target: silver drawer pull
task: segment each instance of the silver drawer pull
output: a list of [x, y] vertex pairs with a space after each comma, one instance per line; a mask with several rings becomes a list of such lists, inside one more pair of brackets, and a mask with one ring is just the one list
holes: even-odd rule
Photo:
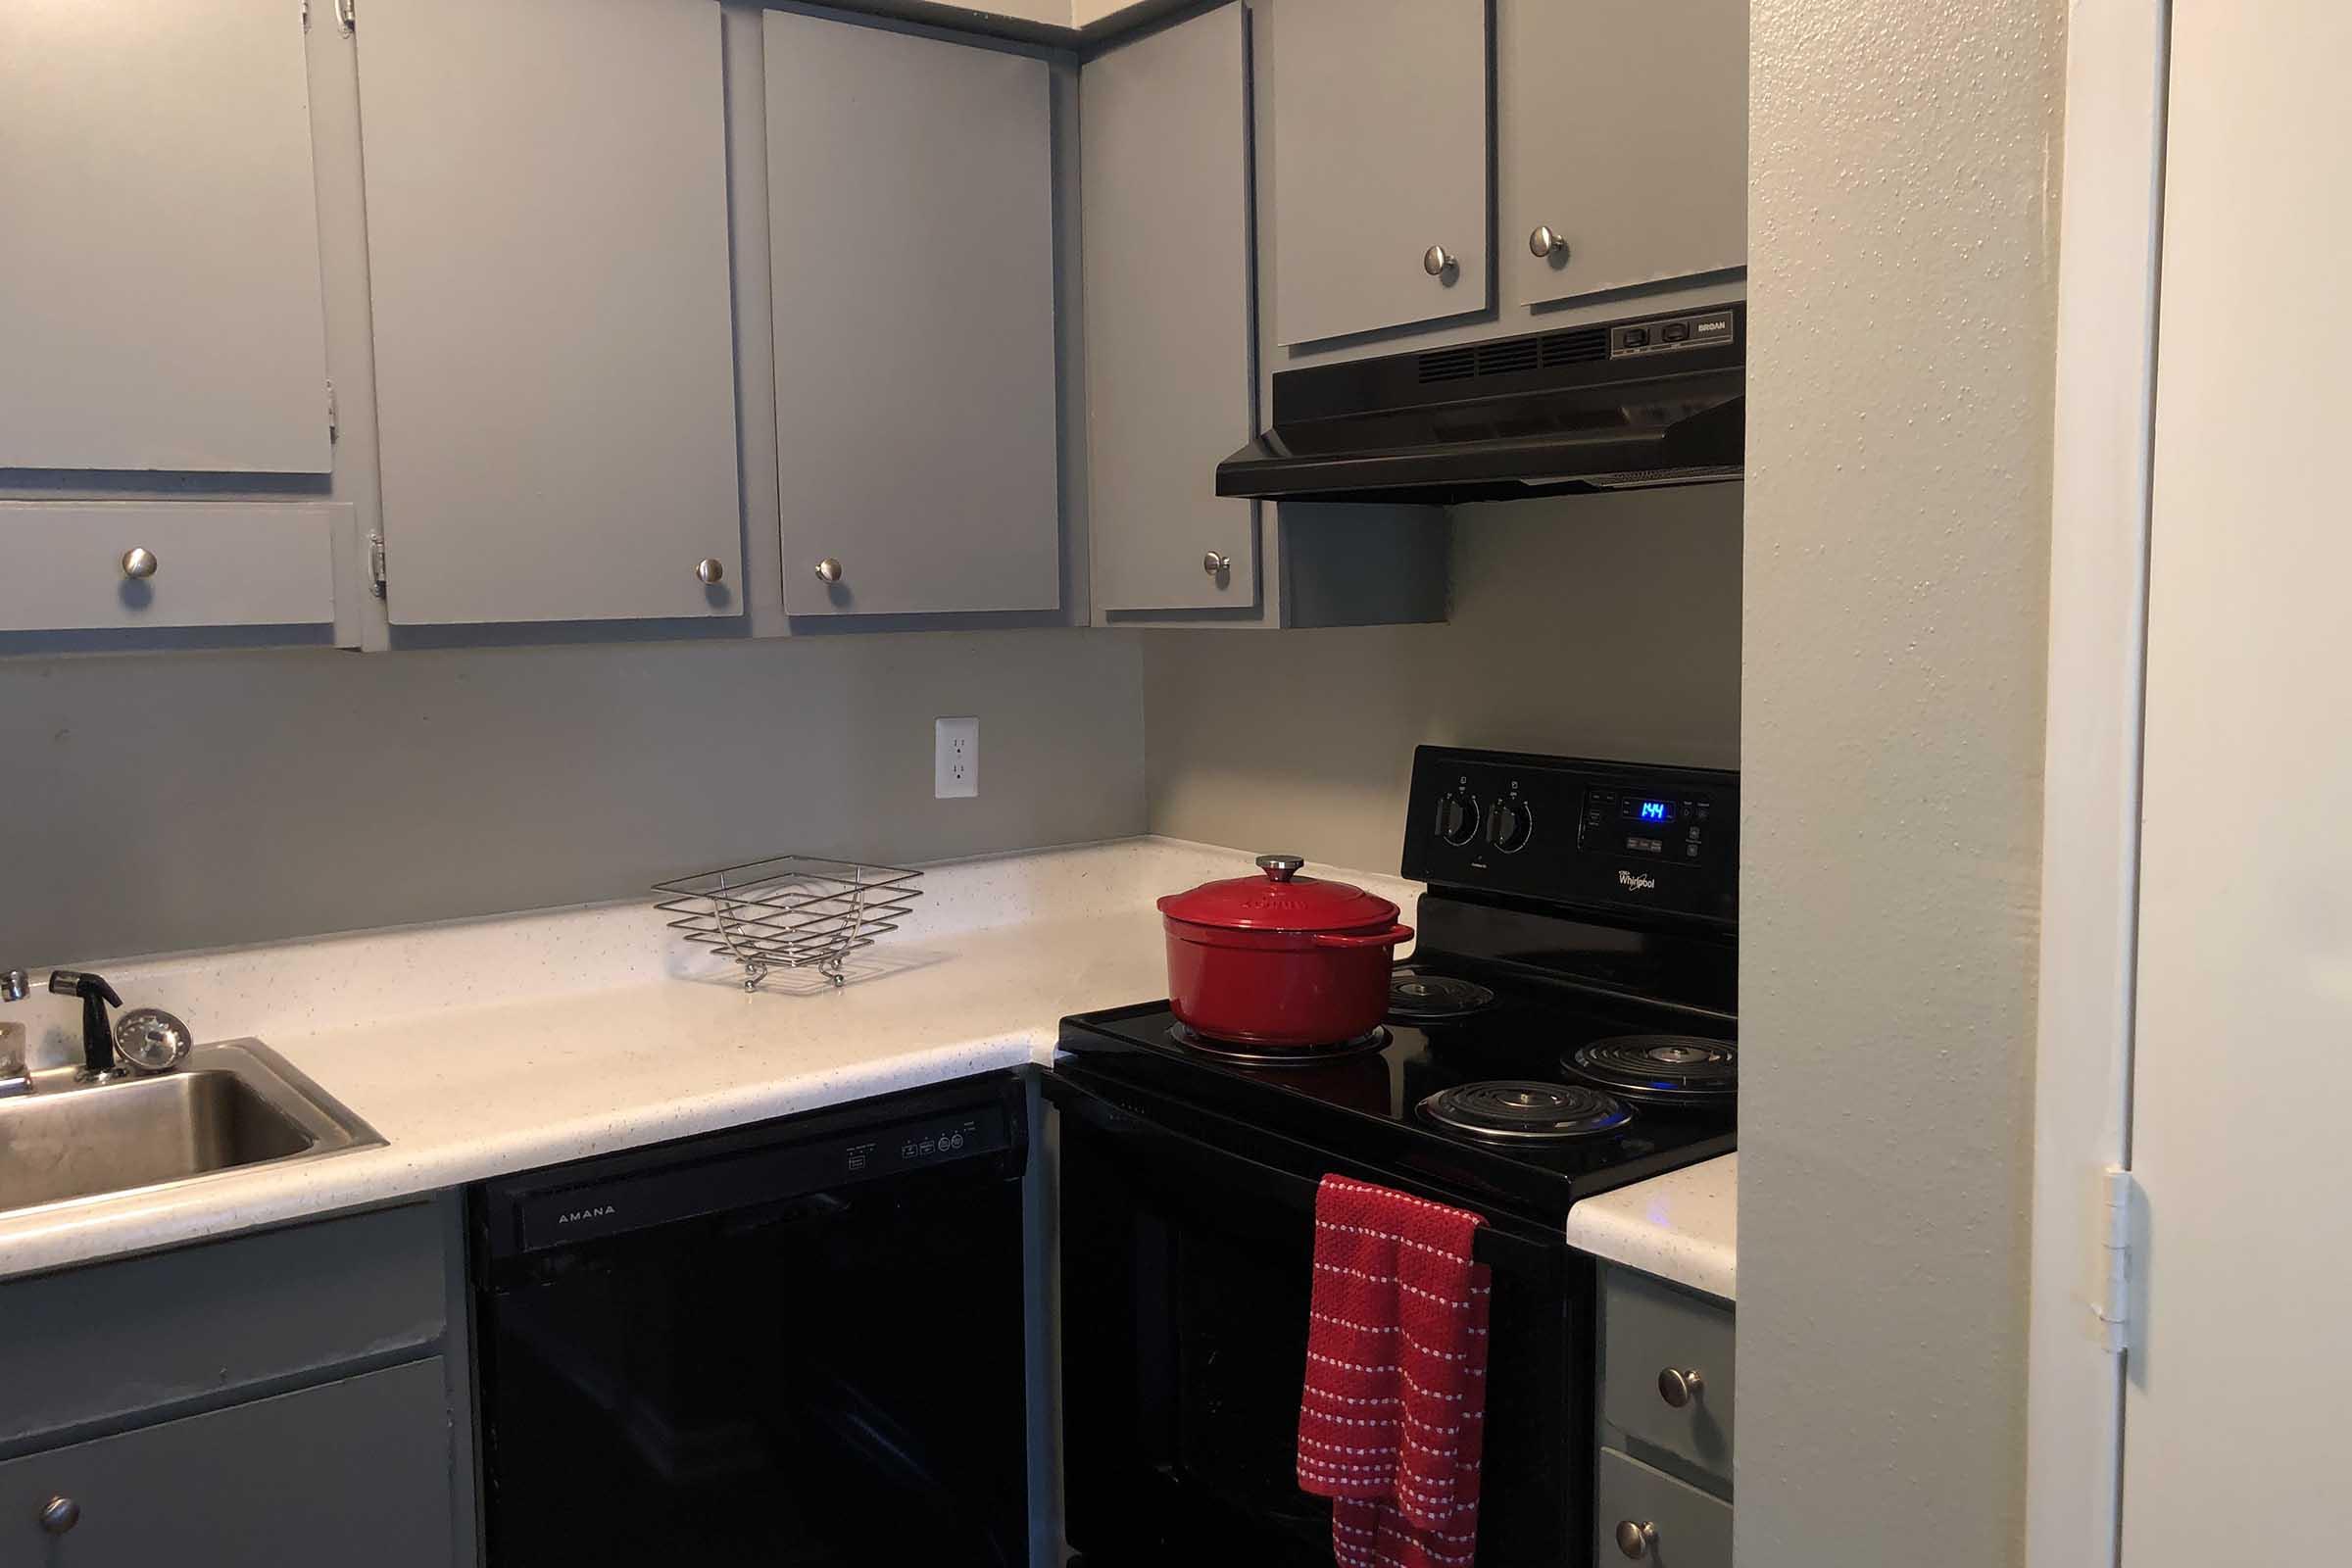
[[144, 547], [133, 547], [121, 557], [121, 568], [124, 577], [135, 580], [150, 578], [155, 574], [159, 561], [153, 552]]
[[1699, 1370], [1669, 1367], [1660, 1371], [1657, 1380], [1658, 1393], [1665, 1404], [1676, 1409], [1686, 1408], [1698, 1398], [1703, 1387], [1703, 1379]]
[[1440, 245], [1433, 245], [1425, 253], [1423, 264], [1425, 271], [1433, 277], [1441, 277], [1448, 270], [1458, 268], [1458, 259]]
[[1232, 562], [1229, 555], [1211, 552], [1203, 556], [1203, 570], [1213, 576], [1231, 571]]
[[815, 573], [819, 580], [829, 585], [837, 583], [842, 579], [843, 569], [838, 560], [827, 558], [818, 563], [815, 568]]
[[1568, 259], [1569, 246], [1563, 235], [1546, 225], [1540, 225], [1532, 231], [1529, 241], [1531, 253], [1539, 259], [1550, 259], [1555, 257], [1564, 262]]
[[699, 580], [706, 585], [714, 585], [723, 581], [724, 571], [723, 564], [715, 558], [705, 558], [697, 564], [696, 574]]
[[79, 1504], [69, 1496], [58, 1494], [49, 1498], [40, 1511], [39, 1521], [43, 1530], [52, 1535], [63, 1535], [74, 1529], [80, 1519], [81, 1511]]
[[1631, 1559], [1643, 1559], [1649, 1555], [1657, 1540], [1657, 1532], [1653, 1523], [1645, 1521], [1621, 1520], [1615, 1528], [1615, 1541], [1623, 1555]]

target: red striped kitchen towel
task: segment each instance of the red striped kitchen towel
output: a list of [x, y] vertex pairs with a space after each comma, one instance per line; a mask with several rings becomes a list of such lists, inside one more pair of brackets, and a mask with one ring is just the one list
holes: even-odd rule
[[1298, 1439], [1297, 1477], [1303, 1492], [1333, 1498], [1333, 1555], [1342, 1568], [1464, 1568], [1474, 1557], [1485, 1401], [1490, 1272], [1471, 1258], [1479, 1215], [1336, 1175], [1325, 1175], [1318, 1192], [1308, 1350]]

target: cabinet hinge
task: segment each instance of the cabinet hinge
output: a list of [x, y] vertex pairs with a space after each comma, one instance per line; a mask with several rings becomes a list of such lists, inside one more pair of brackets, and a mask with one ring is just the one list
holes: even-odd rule
[[2131, 1313], [2132, 1245], [2138, 1226], [2138, 1191], [2130, 1170], [2110, 1165], [2097, 1174], [2097, 1216], [2093, 1231], [2095, 1251], [2091, 1260], [2090, 1304], [2094, 1321], [2093, 1330], [2105, 1351], [2121, 1354], [2130, 1348], [2132, 1336]]
[[381, 600], [387, 597], [388, 578], [387, 573], [385, 542], [379, 529], [368, 534], [368, 562], [371, 593]]
[[341, 33], [351, 35], [356, 29], [355, 0], [336, 0], [336, 14]]
[[335, 386], [330, 378], [326, 383], [327, 416], [330, 444], [339, 440], [339, 416]]

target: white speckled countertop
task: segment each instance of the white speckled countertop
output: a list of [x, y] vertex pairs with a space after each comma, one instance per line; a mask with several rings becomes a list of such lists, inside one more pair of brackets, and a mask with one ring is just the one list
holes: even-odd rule
[[[200, 1041], [258, 1037], [387, 1140], [384, 1146], [214, 1175], [169, 1188], [70, 1201], [0, 1216], [0, 1279], [429, 1193], [491, 1176], [1050, 1057], [1062, 1015], [1163, 996], [1165, 972], [1155, 897], [1214, 876], [1248, 874], [1247, 855], [1170, 840], [1143, 839], [934, 865], [910, 919], [854, 959], [843, 987], [787, 971], [748, 996], [723, 960], [685, 946], [648, 906], [630, 903], [150, 959], [92, 961], [133, 1005], [159, 1004], [185, 1017]], [[78, 1024], [74, 1003], [45, 998], [20, 1005], [40, 1063], [74, 1059]], [[1419, 888], [1394, 878], [1338, 872], [1408, 905]]]
[[[1165, 995], [1157, 895], [1250, 869], [1246, 854], [1179, 841], [1148, 838], [933, 865], [912, 918], [853, 960], [845, 987], [786, 972], [747, 995], [724, 961], [682, 944], [646, 904], [619, 904], [149, 959], [92, 960], [132, 1005], [159, 1004], [186, 1018], [200, 1041], [258, 1037], [385, 1139], [384, 1146], [220, 1174], [163, 1189], [83, 1200], [0, 1215], [0, 1279], [408, 1198], [512, 1172], [1052, 1057], [1061, 1016]], [[1733, 1292], [1733, 1157], [1580, 1203], [1567, 1224], [1572, 1246], [1728, 1298]], [[40, 1063], [75, 1058], [78, 1012], [70, 998], [21, 1004]], [[1396, 878], [1331, 869], [1410, 908], [1420, 888]]]
[[1566, 1234], [1572, 1246], [1600, 1257], [1730, 1301], [1736, 1299], [1738, 1155], [1733, 1153], [1588, 1200], [1571, 1208]]

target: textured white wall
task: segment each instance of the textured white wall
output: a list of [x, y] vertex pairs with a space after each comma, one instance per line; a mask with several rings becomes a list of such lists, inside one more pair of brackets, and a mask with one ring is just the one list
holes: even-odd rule
[[1744, 604], [1742, 1043], [1738, 1560], [1746, 1568], [1998, 1568], [2022, 1553], [2024, 1360], [2056, 248], [2065, 8], [2058, 0], [1756, 0], [1751, 61], [1751, 355]]

